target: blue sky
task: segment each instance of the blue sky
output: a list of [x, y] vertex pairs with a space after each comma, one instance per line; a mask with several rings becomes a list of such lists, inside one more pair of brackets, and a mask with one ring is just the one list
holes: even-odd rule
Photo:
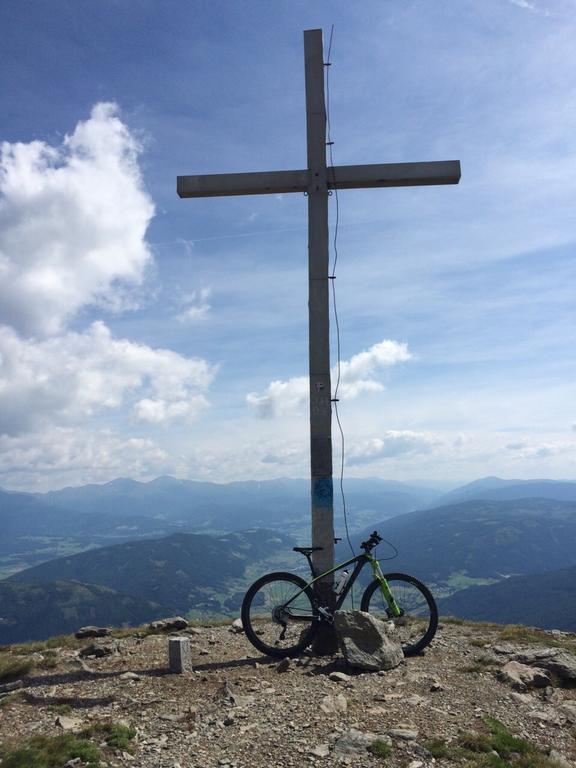
[[308, 475], [306, 198], [295, 195], [180, 200], [175, 193], [176, 175], [302, 168], [306, 157], [302, 30], [335, 26], [330, 75], [332, 134], [335, 164], [461, 159], [463, 176], [459, 186], [341, 192], [337, 291], [345, 376], [340, 405], [347, 446], [347, 475], [456, 484], [487, 475], [576, 479], [575, 304], [576, 71], [574, 3], [568, 0], [365, 0], [361, 3], [288, 0], [233, 2], [32, 1], [0, 7], [0, 459], [0, 487], [39, 490], [128, 476], [143, 480], [162, 474], [218, 481]]

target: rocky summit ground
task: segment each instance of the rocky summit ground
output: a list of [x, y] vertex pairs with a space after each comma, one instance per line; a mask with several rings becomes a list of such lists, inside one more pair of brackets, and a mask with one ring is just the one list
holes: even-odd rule
[[[442, 621], [433, 645], [422, 655], [406, 660], [389, 672], [361, 673], [346, 666], [342, 656], [316, 657], [305, 654], [298, 659], [280, 662], [264, 658], [231, 626], [192, 626], [176, 634], [191, 637], [194, 672], [179, 675], [167, 673], [167, 635], [136, 633], [94, 641], [68, 640], [0, 649], [0, 668], [5, 670], [4, 681], [18, 678], [0, 685], [0, 741], [4, 764], [11, 764], [10, 751], [26, 745], [33, 736], [86, 733], [96, 724], [129, 726], [130, 742], [107, 745], [102, 731], [92, 728], [92, 737], [102, 748], [100, 765], [109, 768], [189, 768], [352, 765], [415, 768], [474, 765], [502, 768], [509, 764], [530, 768], [558, 765], [576, 765], [576, 687], [576, 636], [564, 633], [531, 631], [521, 628]], [[491, 740], [492, 717], [513, 737], [512, 756]], [[80, 649], [93, 642], [112, 652], [100, 658], [80, 656]], [[559, 667], [563, 658], [565, 667], [574, 664], [574, 680]], [[79, 758], [64, 763], [70, 766], [83, 766]], [[526, 673], [526, 667], [537, 667], [542, 671]], [[505, 666], [515, 659], [522, 667]], [[519, 743], [532, 745], [528, 753]], [[369, 746], [379, 739], [380, 749]], [[13, 763], [28, 768], [27, 762]]]

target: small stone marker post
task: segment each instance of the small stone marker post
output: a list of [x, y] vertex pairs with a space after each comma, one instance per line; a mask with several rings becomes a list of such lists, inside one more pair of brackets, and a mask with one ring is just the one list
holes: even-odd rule
[[171, 673], [180, 674], [187, 672], [191, 672], [193, 669], [191, 657], [190, 639], [186, 637], [177, 637], [173, 638], [169, 638], [168, 644], [169, 668]]

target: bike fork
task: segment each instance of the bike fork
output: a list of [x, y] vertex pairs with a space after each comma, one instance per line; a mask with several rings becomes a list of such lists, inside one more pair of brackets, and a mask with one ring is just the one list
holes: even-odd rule
[[399, 607], [389, 587], [388, 583], [383, 574], [379, 563], [377, 561], [374, 570], [374, 574], [380, 585], [380, 589], [388, 607], [388, 612], [389, 618], [398, 618], [403, 615], [404, 611]]

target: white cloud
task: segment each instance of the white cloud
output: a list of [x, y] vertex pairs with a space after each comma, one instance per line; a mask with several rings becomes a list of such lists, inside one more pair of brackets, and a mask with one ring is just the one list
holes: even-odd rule
[[264, 453], [260, 459], [263, 464], [267, 464], [281, 466], [300, 466], [306, 458], [305, 451], [302, 445], [293, 444], [270, 446], [270, 450]]
[[285, 381], [276, 380], [271, 382], [263, 394], [249, 393], [246, 397], [249, 406], [253, 408], [259, 418], [269, 418], [285, 414], [298, 409], [307, 401], [309, 384], [307, 377], [295, 377]]
[[[339, 394], [344, 398], [352, 399], [364, 391], [375, 391], [383, 389], [382, 385], [371, 377], [380, 369], [410, 360], [412, 356], [405, 343], [401, 343], [391, 340], [383, 340], [367, 350], [353, 356], [348, 362], [342, 361], [340, 369], [340, 379]], [[335, 369], [332, 376], [335, 376]]]
[[[338, 399], [354, 399], [364, 392], [380, 391], [385, 387], [373, 377], [381, 369], [402, 362], [410, 360], [412, 356], [405, 343], [401, 343], [391, 340], [384, 340], [354, 356], [348, 361], [342, 361], [340, 368], [340, 383], [338, 391]], [[278, 380], [272, 381], [263, 393], [249, 393], [246, 397], [247, 402], [259, 418], [268, 418], [289, 413], [299, 409], [308, 401], [309, 380], [306, 376], [292, 378], [285, 381]], [[331, 373], [333, 389], [335, 387], [338, 370], [334, 367]]]
[[87, 431], [66, 427], [54, 427], [36, 433], [17, 436], [0, 436], [0, 486], [5, 484], [14, 489], [42, 491], [65, 486], [96, 482], [107, 482], [120, 476], [144, 479], [150, 479], [162, 473], [181, 474], [184, 470], [183, 462], [173, 457], [149, 438], [123, 437], [106, 430]]
[[203, 395], [191, 395], [184, 399], [171, 402], [161, 399], [154, 400], [146, 397], [135, 404], [134, 411], [135, 416], [138, 421], [151, 424], [164, 424], [176, 421], [189, 421], [194, 419], [202, 410], [208, 406], [208, 402]]
[[212, 292], [210, 287], [204, 287], [197, 291], [194, 291], [183, 299], [184, 308], [177, 317], [180, 322], [185, 323], [194, 322], [205, 319], [211, 308], [209, 301]]
[[534, 2], [530, 2], [530, 0], [509, 0], [510, 3], [520, 8], [536, 13], [538, 12], [538, 9]]
[[95, 106], [88, 120], [79, 124], [60, 146], [54, 147], [40, 141], [28, 143], [2, 143], [0, 157], [0, 323], [12, 326], [21, 334], [40, 336], [58, 333], [79, 309], [89, 304], [118, 309], [134, 303], [126, 291], [127, 287], [140, 285], [152, 257], [145, 239], [145, 232], [154, 212], [153, 203], [144, 189], [138, 163], [141, 147], [119, 118], [115, 104], [101, 103]]
[[150, 423], [162, 423], [176, 418], [187, 419], [195, 416], [206, 403], [203, 395], [212, 381], [216, 369], [203, 360], [186, 358], [168, 349], [156, 349], [124, 339], [114, 339], [105, 324], [99, 321], [82, 333], [69, 332], [46, 340], [24, 340], [11, 329], [0, 325], [0, 434], [14, 435], [50, 424], [75, 423], [107, 409], [117, 409], [127, 403], [132, 405], [136, 419]]
[[551, 441], [543, 442], [524, 440], [513, 443], [509, 443], [505, 445], [506, 451], [510, 452], [515, 460], [539, 460], [546, 459], [567, 454], [572, 456], [576, 456], [576, 443], [567, 441]]
[[442, 440], [436, 435], [428, 433], [416, 432], [406, 430], [402, 431], [391, 430], [384, 433], [382, 437], [377, 437], [365, 440], [354, 445], [350, 449], [346, 458], [346, 463], [351, 466], [370, 463], [381, 459], [394, 458], [405, 455], [412, 456], [417, 454], [430, 453], [442, 444]]

